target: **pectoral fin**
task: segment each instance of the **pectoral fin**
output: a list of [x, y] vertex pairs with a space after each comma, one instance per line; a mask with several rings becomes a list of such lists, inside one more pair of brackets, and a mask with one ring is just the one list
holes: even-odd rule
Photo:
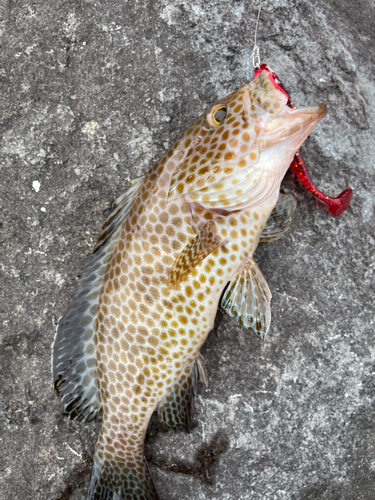
[[241, 266], [238, 272], [228, 286], [221, 301], [222, 308], [241, 325], [250, 330], [263, 339], [265, 339], [269, 329], [271, 318], [270, 300], [272, 295], [261, 271], [253, 259], [250, 256]]
[[198, 264], [202, 261], [213, 251], [223, 245], [226, 241], [218, 235], [216, 228], [215, 223], [211, 221], [202, 230], [184, 249], [174, 262], [171, 269], [169, 281], [169, 285], [174, 286], [178, 284], [185, 279]]
[[272, 242], [282, 237], [290, 227], [291, 220], [297, 204], [296, 197], [292, 191], [285, 189], [281, 189], [280, 192], [279, 199], [272, 212], [263, 230], [260, 238], [260, 242]]
[[171, 389], [161, 402], [158, 409], [158, 416], [159, 420], [164, 427], [168, 429], [181, 430], [182, 428], [190, 431], [195, 410], [195, 400], [197, 393], [197, 385], [198, 381], [204, 382], [207, 388], [208, 382], [203, 358], [199, 353], [196, 359], [190, 366], [187, 366], [177, 382], [173, 385]]

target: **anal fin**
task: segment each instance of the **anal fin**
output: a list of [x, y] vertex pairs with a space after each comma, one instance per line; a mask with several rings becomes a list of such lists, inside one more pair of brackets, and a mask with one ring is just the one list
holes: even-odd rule
[[272, 242], [282, 237], [288, 230], [290, 226], [291, 220], [297, 204], [296, 198], [293, 192], [287, 189], [283, 188], [280, 191], [279, 199], [272, 212], [263, 230], [260, 238], [260, 242]]
[[213, 251], [227, 242], [217, 233], [215, 223], [211, 221], [206, 224], [202, 230], [183, 250], [176, 259], [172, 266], [170, 274], [169, 283], [170, 286], [175, 286], [185, 279], [197, 265], [207, 257]]
[[208, 382], [204, 364], [204, 359], [199, 353], [197, 357], [191, 365], [187, 366], [177, 382], [172, 387], [168, 393], [159, 404], [158, 413], [159, 420], [164, 427], [168, 429], [181, 430], [185, 429], [190, 431], [195, 411], [195, 400], [197, 393], [197, 387], [198, 381], [204, 382], [207, 388]]
[[250, 257], [243, 262], [237, 273], [226, 289], [222, 298], [221, 303], [222, 308], [241, 325], [250, 330], [262, 338], [265, 339], [269, 329], [271, 318], [270, 300], [272, 296], [266, 281], [261, 271], [253, 259]]

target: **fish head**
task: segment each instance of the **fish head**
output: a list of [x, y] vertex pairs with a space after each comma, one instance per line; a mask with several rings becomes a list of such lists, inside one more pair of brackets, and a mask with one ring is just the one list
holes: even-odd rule
[[[296, 152], [316, 124], [326, 113], [326, 105], [319, 105], [307, 108], [294, 109], [289, 107], [289, 96], [276, 75], [267, 68], [263, 68], [253, 80], [219, 101], [195, 121], [179, 139], [178, 143], [172, 149], [180, 154], [181, 160], [171, 180], [169, 195], [169, 199], [184, 196], [209, 208], [225, 208], [229, 210], [241, 209], [244, 204], [259, 202], [277, 189]], [[256, 185], [259, 192], [254, 191]]]

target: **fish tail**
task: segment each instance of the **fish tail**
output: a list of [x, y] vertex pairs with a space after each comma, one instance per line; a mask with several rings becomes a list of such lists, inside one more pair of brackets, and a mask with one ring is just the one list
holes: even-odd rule
[[150, 472], [144, 456], [123, 458], [114, 456], [108, 457], [101, 457], [95, 452], [94, 461], [88, 495], [88, 500], [160, 500], [158, 495]]

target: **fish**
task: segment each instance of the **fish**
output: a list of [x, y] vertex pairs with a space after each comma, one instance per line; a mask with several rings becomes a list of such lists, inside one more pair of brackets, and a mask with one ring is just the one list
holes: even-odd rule
[[88, 496], [89, 500], [125, 499], [130, 500], [157, 500], [159, 496], [144, 456], [144, 441], [149, 419], [156, 409], [161, 423], [166, 429], [189, 430], [193, 421], [198, 382], [208, 383], [205, 365], [200, 350], [214, 324], [219, 305], [238, 323], [261, 338], [266, 337], [271, 321], [271, 291], [253, 256], [259, 242], [272, 242], [283, 236], [288, 229], [296, 206], [296, 199], [292, 192], [280, 187], [283, 178], [303, 142], [327, 111], [325, 104], [296, 109], [288, 105], [289, 95], [275, 82], [274, 73], [266, 66], [249, 82], [216, 103], [194, 121], [145, 176], [133, 180], [104, 226], [91, 257], [82, 273], [69, 309], [59, 321], [52, 351], [53, 383], [60, 400], [60, 411], [72, 419], [90, 422], [102, 409], [102, 425], [96, 443]]

